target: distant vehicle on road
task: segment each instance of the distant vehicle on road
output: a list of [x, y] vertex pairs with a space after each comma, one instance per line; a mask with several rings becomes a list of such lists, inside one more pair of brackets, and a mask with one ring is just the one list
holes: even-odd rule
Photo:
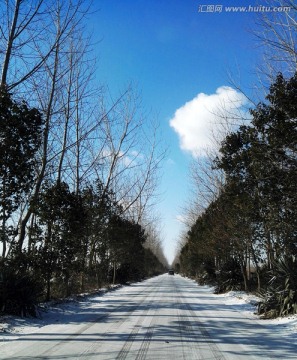
[[174, 270], [173, 269], [169, 269], [168, 274], [170, 275], [174, 275]]

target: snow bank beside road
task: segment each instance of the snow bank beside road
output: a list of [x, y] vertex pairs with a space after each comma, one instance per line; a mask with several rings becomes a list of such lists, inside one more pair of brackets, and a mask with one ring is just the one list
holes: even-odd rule
[[235, 310], [239, 311], [246, 317], [251, 319], [251, 318], [258, 322], [263, 323], [271, 327], [271, 331], [274, 333], [279, 332], [281, 336], [296, 337], [297, 327], [297, 315], [293, 315], [285, 317], [273, 319], [260, 319], [258, 315], [255, 314], [257, 303], [261, 300], [257, 296], [238, 291], [232, 291], [227, 293], [216, 295], [222, 299], [226, 305], [231, 307]]
[[119, 284], [108, 288], [103, 288], [98, 290], [93, 294], [83, 294], [59, 301], [53, 301], [43, 305], [39, 310], [40, 316], [39, 318], [27, 317], [23, 318], [15, 316], [7, 315], [0, 317], [0, 341], [13, 340], [24, 334], [31, 334], [35, 332], [40, 328], [47, 325], [58, 324], [77, 321], [78, 315], [82, 310], [89, 307], [95, 309], [97, 305], [104, 301], [104, 298], [109, 295], [115, 290], [121, 287]]

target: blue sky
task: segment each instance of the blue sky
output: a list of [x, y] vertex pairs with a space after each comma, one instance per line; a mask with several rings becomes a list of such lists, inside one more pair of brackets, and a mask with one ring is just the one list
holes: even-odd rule
[[[204, 101], [215, 102], [227, 92], [236, 98], [236, 92], [231, 89], [228, 74], [231, 71], [244, 89], [248, 92], [255, 79], [254, 72], [258, 54], [257, 45], [249, 29], [253, 28], [257, 13], [228, 13], [224, 11], [213, 13], [198, 13], [198, 7], [202, 4], [209, 4], [229, 6], [247, 6], [256, 4], [255, 0], [228, 0], [223, 1], [213, 0], [96, 0], [94, 5], [98, 11], [92, 15], [92, 23], [96, 37], [100, 41], [96, 47], [96, 53], [99, 59], [97, 76], [102, 83], [107, 84], [112, 92], [116, 93], [131, 81], [136, 84], [141, 93], [143, 106], [158, 115], [165, 144], [170, 148], [164, 166], [164, 175], [160, 188], [163, 200], [157, 208], [162, 217], [165, 255], [172, 261], [182, 225], [178, 222], [177, 217], [182, 214], [182, 208], [189, 196], [188, 164], [192, 155], [193, 142], [203, 142], [202, 135], [208, 126], [207, 117], [200, 123], [200, 128], [195, 128], [190, 139], [192, 128], [196, 126], [195, 121], [199, 122], [199, 112]], [[192, 118], [186, 119], [188, 112], [192, 112]], [[181, 108], [178, 118], [176, 111]]]

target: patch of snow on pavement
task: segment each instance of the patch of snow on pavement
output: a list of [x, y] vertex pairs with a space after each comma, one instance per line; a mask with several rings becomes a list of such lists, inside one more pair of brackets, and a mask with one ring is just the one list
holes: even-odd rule
[[256, 314], [257, 308], [257, 303], [262, 300], [255, 295], [246, 293], [242, 291], [231, 291], [224, 294], [216, 295], [222, 298], [225, 304], [235, 310], [241, 312], [244, 316], [248, 318], [253, 319], [258, 322], [262, 323], [270, 327], [273, 333], [278, 333], [282, 336], [287, 336], [295, 340], [297, 328], [297, 315], [292, 315], [284, 317], [273, 319], [262, 319]]

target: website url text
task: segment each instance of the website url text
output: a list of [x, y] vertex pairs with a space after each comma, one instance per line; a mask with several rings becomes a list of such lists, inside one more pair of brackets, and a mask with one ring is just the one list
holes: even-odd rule
[[198, 10], [199, 13], [212, 13], [233, 12], [245, 13], [252, 12], [280, 12], [278, 13], [285, 12], [290, 12], [292, 7], [288, 6], [278, 6], [280, 7], [265, 6], [259, 5], [261, 6], [251, 6], [253, 5], [245, 6], [234, 6], [212, 5], [199, 5]]

